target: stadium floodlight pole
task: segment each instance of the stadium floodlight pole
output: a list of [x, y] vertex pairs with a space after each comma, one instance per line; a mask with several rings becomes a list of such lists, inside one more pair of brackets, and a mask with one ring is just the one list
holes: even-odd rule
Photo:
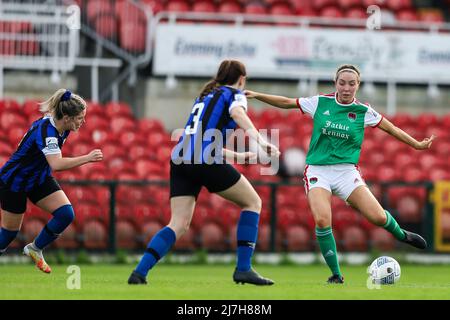
[[396, 113], [396, 102], [397, 90], [395, 81], [389, 80], [387, 84], [387, 113], [390, 117]]

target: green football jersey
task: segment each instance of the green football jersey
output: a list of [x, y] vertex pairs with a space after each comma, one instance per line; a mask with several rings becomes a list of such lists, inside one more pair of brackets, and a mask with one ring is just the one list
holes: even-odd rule
[[313, 119], [313, 129], [306, 161], [310, 165], [328, 165], [349, 163], [353, 164], [357, 164], [359, 160], [362, 142], [364, 137], [364, 129], [368, 126], [374, 127], [378, 126], [382, 119], [382, 115], [378, 113], [368, 105], [361, 103], [355, 99], [351, 104], [341, 104], [336, 99], [336, 93], [325, 95], [321, 95], [305, 98], [297, 98], [297, 104], [302, 112], [310, 115]]

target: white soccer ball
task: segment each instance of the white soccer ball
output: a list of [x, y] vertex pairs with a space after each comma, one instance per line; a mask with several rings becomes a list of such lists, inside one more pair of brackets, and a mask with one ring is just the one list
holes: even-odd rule
[[386, 256], [381, 256], [373, 261], [368, 270], [369, 276], [371, 279], [373, 284], [393, 284], [399, 281], [401, 274], [401, 269], [399, 264], [394, 258]]

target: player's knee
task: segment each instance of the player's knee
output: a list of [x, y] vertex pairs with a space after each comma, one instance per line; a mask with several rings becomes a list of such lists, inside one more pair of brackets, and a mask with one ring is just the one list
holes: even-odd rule
[[74, 221], [75, 217], [75, 214], [72, 205], [65, 205], [59, 208], [53, 213], [54, 217], [64, 222], [64, 224], [68, 225]]
[[326, 228], [331, 226], [331, 222], [330, 219], [321, 217], [317, 218], [316, 217], [315, 222], [317, 227], [323, 229], [321, 228]]
[[262, 201], [261, 199], [257, 194], [254, 198], [245, 205], [244, 205], [242, 209], [244, 210], [251, 211], [255, 212], [260, 213], [262, 208]]

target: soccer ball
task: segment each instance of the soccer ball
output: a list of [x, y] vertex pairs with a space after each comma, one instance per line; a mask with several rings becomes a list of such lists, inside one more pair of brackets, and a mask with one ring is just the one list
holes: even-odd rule
[[386, 256], [382, 256], [374, 260], [370, 266], [368, 270], [369, 276], [373, 284], [393, 284], [399, 281], [401, 275], [401, 271], [399, 263], [395, 259], [391, 257]]

